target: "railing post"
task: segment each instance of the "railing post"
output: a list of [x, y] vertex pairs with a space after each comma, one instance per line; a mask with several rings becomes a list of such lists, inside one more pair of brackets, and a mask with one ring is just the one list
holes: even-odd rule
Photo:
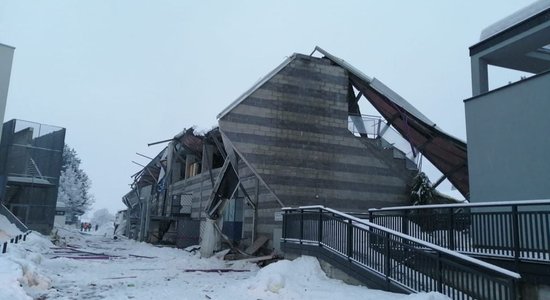
[[441, 252], [438, 251], [437, 254], [437, 291], [440, 293], [442, 293], [443, 287], [443, 270], [441, 260]]
[[403, 210], [402, 221], [402, 233], [409, 235], [409, 225], [408, 216], [408, 212], [407, 210]]
[[321, 207], [319, 210], [319, 214], [318, 223], [319, 221], [318, 228], [318, 242], [319, 246], [322, 246], [323, 228], [323, 220], [322, 215], [323, 217], [323, 211]]
[[517, 266], [518, 262], [519, 264], [520, 252], [520, 246], [519, 225], [519, 218], [518, 209], [517, 205], [513, 205], [512, 208], [512, 226], [513, 240], [514, 254], [514, 258]]
[[510, 288], [511, 292], [511, 296], [510, 299], [517, 300], [515, 299], [520, 299], [520, 297], [518, 297], [518, 288], [517, 290], [518, 285], [518, 281], [516, 280], [511, 280], [511, 284], [512, 286]]
[[283, 218], [282, 239], [283, 243], [286, 243], [287, 233], [287, 225], [288, 221], [287, 212], [289, 211], [285, 210], [283, 212]]
[[387, 290], [390, 290], [390, 278], [391, 274], [390, 265], [390, 247], [389, 232], [385, 232], [384, 237], [384, 252], [385, 256], [384, 263], [384, 270], [387, 287]]
[[454, 227], [454, 212], [453, 208], [450, 208], [449, 211], [449, 220], [448, 239], [448, 243], [449, 249], [454, 251], [455, 250], [455, 246]]
[[303, 229], [304, 214], [304, 210], [302, 209], [300, 209], [300, 244], [304, 243], [303, 242], [304, 228]]
[[350, 219], [348, 219], [347, 234], [347, 252], [348, 260], [351, 260], [353, 253], [352, 254], [353, 248], [353, 233], [352, 220]]

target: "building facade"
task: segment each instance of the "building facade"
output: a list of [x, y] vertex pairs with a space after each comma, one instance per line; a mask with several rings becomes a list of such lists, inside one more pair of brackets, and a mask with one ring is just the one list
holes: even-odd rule
[[[472, 202], [550, 199], [550, 187], [548, 180], [550, 173], [550, 141], [547, 137], [550, 126], [550, 87], [550, 3], [546, 1], [539, 1], [489, 27], [483, 32], [481, 41], [470, 48], [472, 76], [473, 97], [465, 100], [465, 106], [468, 146], [468, 156]], [[490, 89], [488, 65], [530, 73], [530, 77], [523, 77], [518, 81], [496, 89]]]
[[0, 43], [0, 120], [3, 124], [5, 109], [6, 107], [8, 91], [11, 74], [12, 62], [15, 48]]
[[53, 227], [56, 212], [57, 191], [61, 169], [65, 132], [64, 128], [20, 120], [11, 120], [3, 124], [2, 139], [0, 145], [0, 173], [2, 180], [0, 187], [2, 203], [22, 222], [30, 229], [38, 231], [48, 235]]
[[[167, 147], [139, 172], [133, 175], [132, 190], [122, 198], [128, 208], [127, 235], [132, 238], [157, 243], [171, 243], [182, 247], [198, 244], [205, 233], [205, 225], [208, 220], [215, 220], [222, 242], [244, 249], [260, 239], [264, 245], [264, 251], [278, 249], [281, 232], [281, 208], [291, 206], [323, 205], [348, 212], [365, 212], [368, 208], [404, 205], [409, 204], [411, 178], [419, 172], [410, 157], [419, 154], [409, 142], [414, 139], [401, 137], [407, 146], [404, 151], [395, 147], [395, 142], [386, 140], [392, 123], [383, 119], [362, 117], [357, 101], [370, 91], [360, 92], [349, 69], [328, 58], [294, 54], [218, 115], [218, 127], [202, 135], [187, 129], [169, 141]], [[415, 112], [408, 117], [400, 116], [392, 122], [414, 125], [412, 119], [420, 124], [427, 119], [409, 106], [404, 99], [399, 98], [400, 104]], [[386, 88], [373, 97], [397, 99], [398, 95], [385, 96], [390, 90]], [[426, 126], [438, 134], [432, 141], [444, 136], [432, 122]], [[465, 164], [461, 159], [458, 163], [462, 168]]]

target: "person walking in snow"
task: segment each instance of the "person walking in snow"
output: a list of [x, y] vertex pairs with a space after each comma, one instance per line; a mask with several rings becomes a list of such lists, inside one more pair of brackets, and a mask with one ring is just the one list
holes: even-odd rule
[[95, 227], [95, 231], [99, 230], [98, 229], [98, 224], [96, 224]]

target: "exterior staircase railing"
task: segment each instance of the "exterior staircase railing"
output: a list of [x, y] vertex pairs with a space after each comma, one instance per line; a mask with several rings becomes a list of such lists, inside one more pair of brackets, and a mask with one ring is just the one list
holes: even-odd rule
[[521, 278], [519, 274], [418, 239], [371, 222], [322, 206], [309, 206], [296, 208], [284, 208], [283, 218], [282, 249], [288, 252], [298, 252], [302, 249], [311, 249], [332, 257], [332, 261], [359, 272], [368, 277], [370, 281], [378, 283], [378, 287], [388, 290], [406, 292], [437, 291], [456, 299], [518, 299], [517, 281]]
[[394, 150], [394, 157], [398, 158], [407, 159], [414, 165], [418, 164], [419, 154], [418, 150], [411, 145], [406, 139], [381, 117], [368, 115], [348, 115], [348, 130], [354, 135], [368, 138], [372, 140], [378, 140], [380, 143], [380, 147]]
[[370, 222], [436, 245], [470, 255], [487, 256], [494, 258], [512, 259], [518, 262], [533, 261], [538, 263], [543, 262], [550, 264], [550, 200], [536, 200], [532, 201], [489, 202], [482, 203], [412, 206], [369, 209], [369, 218]]
[[8, 209], [4, 204], [0, 203], [0, 214], [3, 215], [21, 231], [23, 232], [27, 232], [29, 230], [27, 226]]

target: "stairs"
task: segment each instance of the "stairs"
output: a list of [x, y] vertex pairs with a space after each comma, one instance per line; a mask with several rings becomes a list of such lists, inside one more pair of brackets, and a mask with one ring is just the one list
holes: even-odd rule
[[7, 207], [0, 203], [0, 214], [3, 215], [12, 223], [22, 232], [26, 232], [29, 230], [27, 226], [16, 217]]
[[408, 183], [413, 176], [417, 174], [418, 170], [416, 163], [408, 158], [404, 153], [382, 138], [380, 137], [374, 139], [366, 137], [357, 137], [358, 140], [368, 148], [372, 150], [372, 154], [377, 158], [385, 162], [394, 173]]
[[407, 293], [437, 291], [454, 299], [486, 299], [517, 300], [519, 295], [519, 281], [522, 277], [516, 273], [410, 236], [323, 206], [306, 206], [295, 208], [283, 208], [283, 233], [281, 241], [281, 249], [287, 253], [315, 256], [339, 269], [370, 287], [396, 292]]

